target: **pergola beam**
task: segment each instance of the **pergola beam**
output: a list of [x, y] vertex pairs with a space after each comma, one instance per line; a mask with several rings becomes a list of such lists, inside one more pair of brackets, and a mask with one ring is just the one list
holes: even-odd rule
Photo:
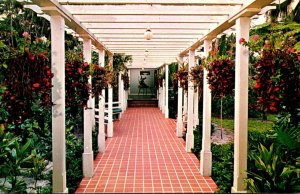
[[228, 29], [234, 25], [235, 25], [235, 20], [239, 17], [251, 17], [255, 15], [260, 12], [261, 8], [262, 8], [268, 5], [274, 1], [272, 0], [263, 0], [265, 1], [258, 0], [248, 1], [247, 4], [242, 7], [237, 13], [233, 14], [225, 21], [220, 24], [206, 35], [197, 41], [191, 46], [180, 53], [180, 56], [184, 56], [188, 54], [189, 50], [195, 49], [199, 47], [199, 46], [203, 44], [204, 40], [208, 39], [212, 39], [216, 37], [219, 34], [223, 32]]
[[46, 13], [46, 14], [50, 14], [57, 11], [61, 13], [61, 14], [65, 19], [65, 23], [68, 27], [72, 29], [78, 34], [79, 34], [84, 37], [88, 37], [92, 40], [92, 44], [97, 48], [106, 50], [108, 53], [112, 53], [100, 42], [99, 41], [95, 36], [95, 35], [90, 32], [86, 27], [82, 25], [80, 21], [79, 21], [66, 9], [56, 1], [54, 0], [32, 0], [32, 2], [40, 7], [41, 7], [42, 11]]
[[205, 23], [203, 24], [210, 23], [219, 23], [219, 22], [227, 19], [229, 15], [228, 13], [228, 15], [220, 16], [210, 16], [206, 15], [198, 16], [192, 16], [182, 15], [174, 16], [176, 15], [171, 16], [161, 15], [139, 15], [135, 16], [127, 15], [115, 15], [111, 16], [101, 15], [76, 15], [75, 17], [83, 23], [113, 23], [146, 23]]
[[138, 25], [135, 23], [117, 23], [111, 22], [113, 23], [101, 23], [101, 25], [96, 23], [84, 23], [85, 27], [92, 30], [93, 29], [144, 29], [144, 30], [150, 27], [155, 34], [155, 29], [190, 29], [207, 30], [214, 29], [217, 25], [218, 24], [208, 23], [159, 23], [148, 23], [150, 24], [144, 23], [139, 23]]
[[85, 5], [90, 5], [88, 4], [95, 5], [104, 5], [108, 4], [117, 5], [123, 4], [127, 5], [134, 4], [151, 4], [170, 5], [241, 5], [243, 4], [241, 0], [207, 0], [204, 2], [205, 1], [193, 0], [146, 0], [148, 1], [142, 0], [84, 0], [86, 1], [78, 0], [57, 0], [62, 4]]

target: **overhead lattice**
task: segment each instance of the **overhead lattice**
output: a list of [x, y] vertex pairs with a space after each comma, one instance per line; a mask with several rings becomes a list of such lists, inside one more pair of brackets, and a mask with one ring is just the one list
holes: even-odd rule
[[[234, 17], [247, 14], [252, 16], [260, 11], [259, 10], [273, 1], [267, 0], [57, 0], [46, 0], [59, 7], [70, 14], [97, 39], [109, 50], [113, 53], [124, 53], [133, 56], [132, 67], [156, 67], [160, 66], [164, 63], [174, 62], [176, 57], [180, 54], [186, 54], [189, 47], [196, 48], [206, 36], [214, 36], [219, 33], [234, 25]], [[144, 34], [147, 28], [150, 28], [153, 33], [153, 38], [149, 40], [144, 39]], [[33, 2], [40, 6], [48, 5], [40, 0], [33, 0]], [[144, 56], [147, 49], [149, 56]]]

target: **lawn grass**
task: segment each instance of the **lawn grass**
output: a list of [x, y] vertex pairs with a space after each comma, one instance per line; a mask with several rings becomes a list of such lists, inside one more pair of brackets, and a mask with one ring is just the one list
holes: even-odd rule
[[[264, 132], [269, 130], [272, 129], [274, 122], [276, 119], [276, 115], [268, 115], [268, 120], [266, 121], [262, 121], [261, 119], [257, 118], [249, 118], [248, 121], [248, 130], [251, 131], [257, 131]], [[222, 127], [229, 130], [229, 131], [233, 131], [234, 127], [234, 120], [233, 118], [231, 119], [223, 119], [222, 122]], [[216, 117], [212, 117], [212, 122], [220, 126], [221, 121], [220, 119]]]

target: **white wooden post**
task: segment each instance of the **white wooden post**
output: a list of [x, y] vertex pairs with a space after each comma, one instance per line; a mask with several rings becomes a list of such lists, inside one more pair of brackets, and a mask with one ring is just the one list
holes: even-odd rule
[[[99, 96], [99, 110], [98, 114], [99, 118], [98, 125], [99, 132], [98, 133], [98, 150], [101, 154], [102, 153], [105, 151], [105, 126], [104, 121], [105, 101], [105, 89], [102, 90], [102, 94], [103, 95]], [[98, 53], [99, 53], [99, 65], [102, 67], [104, 67], [105, 63], [105, 51], [102, 49], [100, 49]]]
[[[203, 78], [203, 121], [202, 119], [203, 124], [202, 129], [203, 136], [202, 137], [202, 149], [200, 153], [200, 173], [204, 176], [211, 176], [212, 166], [212, 162], [211, 141], [211, 91], [209, 88], [208, 80], [206, 79], [208, 72], [204, 67]], [[205, 56], [208, 56], [211, 44], [211, 40], [204, 40], [204, 48]]]
[[[183, 108], [183, 123], [186, 123], [187, 121], [187, 116], [188, 104], [187, 100], [188, 102], [188, 95], [187, 91], [184, 91], [183, 94], [183, 105], [184, 103]], [[186, 127], [184, 124], [184, 128], [186, 131]]]
[[199, 102], [199, 90], [198, 87], [196, 91], [194, 91], [194, 97], [193, 101], [194, 105], [194, 110], [193, 108], [194, 112], [194, 120], [193, 118], [194, 122], [194, 127], [195, 129], [198, 124], [199, 126], [199, 106], [198, 108]]
[[121, 110], [122, 108], [122, 113], [120, 113], [120, 119], [124, 110], [123, 109], [123, 103], [124, 97], [123, 93], [124, 95], [123, 90], [124, 92], [123, 85], [124, 87], [122, 77], [122, 72], [119, 72], [118, 79], [118, 100], [120, 104]]
[[52, 91], [52, 98], [53, 102], [52, 111], [52, 147], [53, 169], [53, 174], [52, 178], [53, 182], [53, 193], [68, 193], [68, 190], [66, 186], [66, 158], [65, 135], [65, 36], [64, 38], [65, 20], [61, 15], [57, 14], [58, 15], [53, 14], [50, 19], [51, 31], [51, 65], [51, 70], [54, 74], [52, 81], [53, 86]]
[[[191, 152], [191, 150], [194, 146], [194, 136], [193, 132], [194, 126], [193, 106], [194, 92], [194, 88], [193, 83], [189, 76], [188, 91], [188, 103], [187, 116], [188, 116], [187, 121], [187, 125], [186, 144], [186, 150], [187, 152]], [[192, 67], [194, 67], [195, 63], [195, 50], [190, 50], [189, 53], [189, 68], [188, 66], [189, 73]]]
[[[112, 85], [109, 85], [108, 88], [108, 116], [107, 133], [107, 137], [113, 137], [113, 118], [112, 111], [113, 95], [113, 89]], [[113, 56], [111, 56], [113, 55], [109, 56], [109, 65], [110, 63], [113, 67]]]
[[165, 85], [166, 83], [165, 90], [165, 118], [169, 118], [169, 68], [167, 64], [165, 66]]
[[239, 43], [240, 38], [249, 39], [250, 17], [241, 17], [236, 20], [236, 44], [235, 79], [235, 103], [234, 126], [234, 179], [233, 183], [232, 192], [246, 192], [246, 186], [244, 181], [247, 176], [246, 174], [247, 166], [247, 155], [248, 133], [248, 71], [249, 55], [248, 48], [241, 45]]
[[[94, 111], [92, 108], [92, 99], [90, 94], [87, 104], [87, 108], [84, 109], [84, 142], [83, 163], [83, 173], [84, 177], [92, 177], [94, 173], [93, 160], [92, 139], [93, 120], [95, 119], [94, 115]], [[91, 61], [91, 56], [92, 48], [91, 39], [85, 38], [83, 40], [83, 51], [84, 61], [90, 63]], [[91, 75], [89, 78], [89, 84], [91, 84]]]
[[165, 89], [165, 79], [163, 80], [162, 93], [162, 113], [165, 114], [165, 92], [166, 94]]
[[[181, 86], [180, 88], [180, 82], [178, 79], [178, 103], [177, 118], [176, 133], [177, 137], [182, 137], [183, 122], [182, 109], [183, 94], [183, 90]], [[179, 70], [182, 64], [179, 63], [181, 62], [178, 62], [178, 68]], [[179, 61], [183, 61], [182, 57], [178, 57], [181, 59]]]

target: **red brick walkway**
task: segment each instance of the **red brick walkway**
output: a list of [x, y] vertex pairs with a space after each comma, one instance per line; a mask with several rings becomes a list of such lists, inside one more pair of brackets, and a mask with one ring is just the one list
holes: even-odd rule
[[199, 162], [193, 153], [185, 153], [185, 144], [182, 138], [177, 138], [175, 133], [176, 127], [175, 119], [165, 119], [163, 115], [158, 108], [128, 108], [123, 115], [122, 120], [114, 122], [114, 138], [109, 138], [106, 142], [106, 150], [104, 154], [99, 154], [94, 162], [95, 170], [95, 174], [93, 178], [84, 178], [77, 190], [77, 193], [86, 192], [88, 193], [95, 192], [143, 193], [161, 193], [165, 192], [170, 193], [187, 193], [212, 192], [216, 190], [216, 186], [213, 180], [209, 177], [202, 177], [199, 172]]

